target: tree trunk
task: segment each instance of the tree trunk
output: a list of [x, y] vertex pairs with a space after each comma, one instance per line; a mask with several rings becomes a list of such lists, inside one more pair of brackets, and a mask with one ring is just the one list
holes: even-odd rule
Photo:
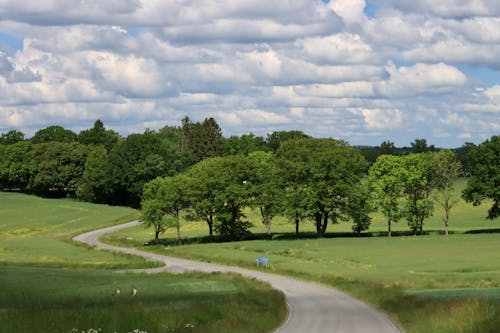
[[296, 212], [295, 219], [295, 230], [296, 236], [298, 239], [299, 235], [299, 224], [300, 220], [299, 218], [299, 214], [300, 213]]
[[328, 214], [327, 212], [323, 212], [321, 213], [316, 215], [316, 221], [317, 237], [320, 238], [324, 237], [326, 230], [328, 222]]
[[213, 215], [214, 214], [210, 213], [208, 219], [207, 217], [207, 222], [209, 229], [209, 238], [210, 242], [213, 242]]
[[449, 218], [450, 207], [448, 206], [448, 202], [446, 202], [445, 205], [445, 215], [444, 219], [445, 227], [445, 235], [448, 236], [449, 232], [448, 230]]
[[391, 227], [391, 221], [392, 220], [388, 219], [388, 237], [391, 237], [392, 236]]
[[181, 245], [180, 232], [180, 221], [179, 212], [177, 212], [176, 215], [176, 221], [177, 237], [177, 245]]
[[159, 242], [159, 236], [160, 232], [159, 230], [155, 230], [155, 241], [154, 239], [155, 244], [159, 244], [160, 240]]

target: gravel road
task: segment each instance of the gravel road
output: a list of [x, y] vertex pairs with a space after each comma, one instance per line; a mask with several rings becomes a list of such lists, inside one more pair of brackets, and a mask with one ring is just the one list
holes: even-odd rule
[[364, 303], [334, 289], [314, 283], [306, 282], [278, 275], [234, 267], [182, 259], [150, 253], [130, 248], [122, 248], [98, 242], [98, 238], [107, 233], [138, 225], [140, 223], [136, 221], [90, 232], [74, 237], [75, 241], [111, 251], [125, 253], [143, 257], [148, 260], [152, 260], [165, 262], [166, 266], [158, 268], [143, 270], [150, 273], [163, 272], [181, 273], [188, 271], [215, 272], [232, 272], [267, 282], [274, 288], [283, 292], [286, 296], [289, 308], [289, 316], [287, 321], [274, 332], [285, 333], [400, 333], [403, 332], [395, 326], [389, 317]]

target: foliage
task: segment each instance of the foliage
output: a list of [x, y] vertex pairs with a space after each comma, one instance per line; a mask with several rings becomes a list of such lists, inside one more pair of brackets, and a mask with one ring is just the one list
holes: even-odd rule
[[91, 148], [85, 163], [85, 166], [81, 181], [76, 194], [79, 199], [90, 202], [99, 203], [105, 203], [107, 198], [106, 195], [106, 175], [105, 171], [107, 160], [107, 152], [105, 146], [99, 145]]
[[282, 210], [283, 204], [283, 184], [275, 157], [271, 152], [256, 151], [249, 154], [248, 159], [254, 162], [255, 168], [254, 170], [255, 174], [254, 181], [251, 183], [247, 182], [247, 185], [252, 187], [253, 204], [257, 206], [261, 214], [262, 222], [266, 229], [267, 238], [271, 238], [271, 226], [274, 216]]
[[330, 219], [334, 224], [347, 219], [349, 215], [348, 203], [353, 191], [359, 183], [367, 164], [363, 156], [355, 149], [348, 146], [346, 142], [332, 139], [302, 139], [287, 141], [283, 143], [277, 154], [280, 159], [281, 168], [285, 174], [284, 178], [287, 182], [308, 188], [306, 199], [307, 215], [315, 221], [318, 237], [323, 237]]
[[106, 169], [106, 175], [108, 194], [111, 203], [116, 204], [130, 205], [133, 207], [139, 207], [143, 189], [145, 183], [158, 177], [171, 176], [183, 170], [186, 166], [178, 164], [182, 154], [177, 145], [167, 141], [164, 137], [153, 131], [148, 130], [143, 134], [134, 134], [130, 135], [114, 147], [109, 154]]
[[43, 129], [38, 130], [33, 136], [30, 141], [35, 144], [53, 142], [58, 142], [71, 143], [77, 141], [77, 134], [70, 130], [64, 128], [58, 125], [53, 125], [55, 126], [50, 126]]
[[222, 133], [221, 129], [213, 117], [207, 118], [201, 123], [192, 123], [188, 117], [185, 117], [182, 121], [182, 126], [181, 130], [182, 134], [182, 149], [188, 151], [194, 155], [195, 161], [199, 161], [209, 157], [213, 157], [221, 155], [223, 142]]
[[387, 155], [380, 155], [375, 162], [369, 169], [368, 181], [370, 189], [371, 199], [374, 206], [378, 208], [387, 219], [388, 236], [391, 236], [391, 228], [392, 224], [397, 222], [402, 218], [404, 213], [403, 194], [404, 185], [403, 183], [404, 167], [402, 163], [402, 157]]
[[0, 184], [3, 189], [19, 189], [23, 191], [29, 190], [31, 181], [36, 172], [37, 168], [36, 164], [33, 160], [33, 145], [29, 142], [25, 141], [21, 141], [10, 145], [0, 147]]
[[11, 145], [21, 141], [24, 141], [25, 139], [24, 133], [20, 131], [14, 130], [12, 130], [7, 132], [0, 135], [0, 145]]
[[454, 190], [453, 185], [461, 174], [461, 164], [457, 160], [456, 154], [449, 150], [444, 150], [434, 154], [433, 159], [433, 185], [436, 190], [434, 194], [434, 198], [437, 203], [443, 207], [444, 211], [444, 216], [443, 220], [445, 227], [445, 234], [448, 235], [449, 218], [451, 209], [458, 201], [458, 196]]
[[468, 156], [471, 165], [470, 170], [471, 176], [463, 195], [466, 201], [471, 202], [475, 205], [479, 205], [484, 199], [489, 198], [493, 200], [492, 206], [488, 212], [488, 218], [493, 219], [500, 216], [500, 136], [492, 136], [492, 137], [476, 147], [472, 148]]
[[402, 164], [403, 170], [402, 175], [403, 191], [405, 198], [405, 207], [404, 214], [408, 222], [408, 224], [415, 234], [418, 232], [423, 235], [423, 228], [424, 220], [432, 215], [433, 211], [433, 202], [430, 197], [432, 188], [433, 166], [433, 157], [432, 153], [420, 153], [407, 155], [402, 157]]
[[106, 130], [102, 121], [98, 119], [95, 122], [93, 127], [89, 129], [81, 131], [78, 136], [78, 140], [81, 144], [90, 145], [101, 145], [105, 147], [108, 152], [117, 144], [119, 137], [118, 133], [112, 130]]
[[298, 130], [292, 130], [288, 131], [275, 131], [269, 134], [266, 139], [266, 144], [272, 151], [276, 152], [281, 146], [285, 142], [290, 140], [294, 140], [310, 138], [310, 136]]
[[33, 180], [33, 190], [38, 193], [48, 195], [52, 193], [59, 194], [74, 195], [80, 183], [89, 150], [87, 146], [82, 145], [75, 143], [52, 142], [48, 143], [38, 144], [33, 146], [33, 161], [37, 166], [37, 172]]
[[434, 145], [430, 145], [430, 147], [427, 143], [427, 140], [423, 138], [418, 138], [409, 144], [411, 144], [412, 153], [418, 154], [419, 153], [432, 152], [436, 150], [435, 146]]
[[240, 136], [232, 136], [223, 140], [223, 156], [234, 155], [247, 155], [252, 152], [259, 151], [268, 151], [270, 150], [265, 141], [262, 137], [251, 134], [244, 134]]

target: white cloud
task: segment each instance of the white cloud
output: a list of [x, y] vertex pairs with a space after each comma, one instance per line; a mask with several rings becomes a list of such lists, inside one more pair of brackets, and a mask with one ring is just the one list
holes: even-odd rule
[[[161, 127], [162, 123], [177, 124], [185, 114], [198, 121], [208, 116], [216, 116], [226, 135], [251, 131], [261, 136], [278, 129], [300, 129], [315, 135], [341, 137], [353, 143], [379, 143], [394, 134], [393, 141], [408, 143], [416, 137], [429, 136], [428, 142], [459, 146], [464, 138], [476, 142], [499, 130], [495, 127], [500, 109], [500, 83], [497, 78], [500, 67], [500, 5], [484, 0], [447, 0], [441, 1], [375, 0], [376, 16], [368, 18], [364, 11], [366, 0], [337, 0], [326, 3], [320, 0], [268, 1], [257, 4], [253, 0], [230, 1], [188, 0], [32, 1], [0, 0], [0, 32], [23, 42], [23, 50], [14, 50], [0, 37], [0, 130], [18, 128], [31, 133], [35, 129], [56, 123], [74, 129], [88, 128], [97, 117], [122, 133], [141, 132], [147, 127]], [[483, 82], [493, 83], [486, 86], [468, 69], [474, 66], [490, 75]]]
[[403, 122], [403, 115], [401, 111], [396, 109], [360, 109], [353, 112], [358, 112], [362, 114], [367, 128], [370, 129], [380, 130], [389, 129], [393, 129], [397, 128], [401, 126]]

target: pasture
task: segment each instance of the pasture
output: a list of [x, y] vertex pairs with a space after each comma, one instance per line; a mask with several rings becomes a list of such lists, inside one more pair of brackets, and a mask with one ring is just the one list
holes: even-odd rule
[[[185, 332], [258, 332], [269, 331], [283, 321], [287, 312], [283, 295], [260, 282], [223, 274], [152, 275], [125, 273], [120, 274], [93, 269], [143, 268], [156, 265], [136, 257], [121, 255], [77, 245], [71, 241], [72, 236], [86, 231], [136, 219], [138, 215], [133, 209], [91, 204], [62, 199], [43, 199], [22, 194], [0, 192], [0, 323], [0, 332], [92, 333]], [[137, 296], [131, 296], [132, 288], [136, 288]], [[249, 313], [262, 319], [257, 321]]]
[[[141, 245], [152, 238], [151, 230], [137, 227], [106, 236], [105, 241], [170, 255], [221, 263], [250, 268], [255, 268], [255, 258], [264, 256], [270, 258], [270, 271], [315, 281], [341, 289], [387, 312], [409, 332], [497, 332], [500, 322], [500, 226], [497, 221], [486, 221], [487, 205], [475, 207], [460, 200], [452, 210], [450, 225], [451, 235], [447, 237], [443, 235], [442, 213], [437, 206], [433, 217], [425, 222], [426, 237], [409, 235], [405, 220], [395, 224], [393, 229], [404, 235], [390, 238], [384, 236], [386, 227], [384, 217], [374, 213], [372, 228], [362, 237], [354, 237], [351, 233], [351, 224], [346, 222], [329, 226], [327, 238], [319, 239], [314, 238], [312, 223], [303, 223], [300, 228], [304, 233], [298, 240], [294, 236], [294, 225], [282, 217], [276, 218], [273, 227], [273, 240], [256, 240], [228, 243], [196, 243], [207, 235], [206, 224], [199, 222], [184, 222], [182, 232], [186, 246], [173, 246], [175, 237], [173, 229], [166, 232], [166, 240], [162, 245], [145, 247]], [[255, 211], [247, 210], [246, 214], [253, 223], [252, 231], [263, 233], [264, 229]], [[462, 180], [458, 183], [457, 192], [466, 184]]]
[[153, 265], [150, 263], [146, 263], [143, 259], [110, 253], [105, 251], [91, 250], [83, 246], [77, 246], [71, 240], [72, 236], [94, 229], [117, 224], [135, 219], [138, 215], [133, 209], [127, 208], [93, 204], [64, 199], [45, 199], [24, 194], [0, 192], [0, 265], [31, 265], [47, 267], [139, 268]]
[[[243, 332], [254, 333], [270, 331], [286, 317], [286, 311], [283, 295], [262, 283], [231, 275], [213, 274], [209, 275], [195, 274], [182, 275], [160, 274], [153, 275], [137, 274], [120, 274], [102, 271], [83, 271], [1, 266], [0, 274], [0, 333], [21, 333], [44, 332], [50, 333], [99, 332], [107, 333], [158, 332]], [[136, 296], [132, 296], [133, 287], [137, 290]], [[261, 320], [255, 321], [258, 316]]]

